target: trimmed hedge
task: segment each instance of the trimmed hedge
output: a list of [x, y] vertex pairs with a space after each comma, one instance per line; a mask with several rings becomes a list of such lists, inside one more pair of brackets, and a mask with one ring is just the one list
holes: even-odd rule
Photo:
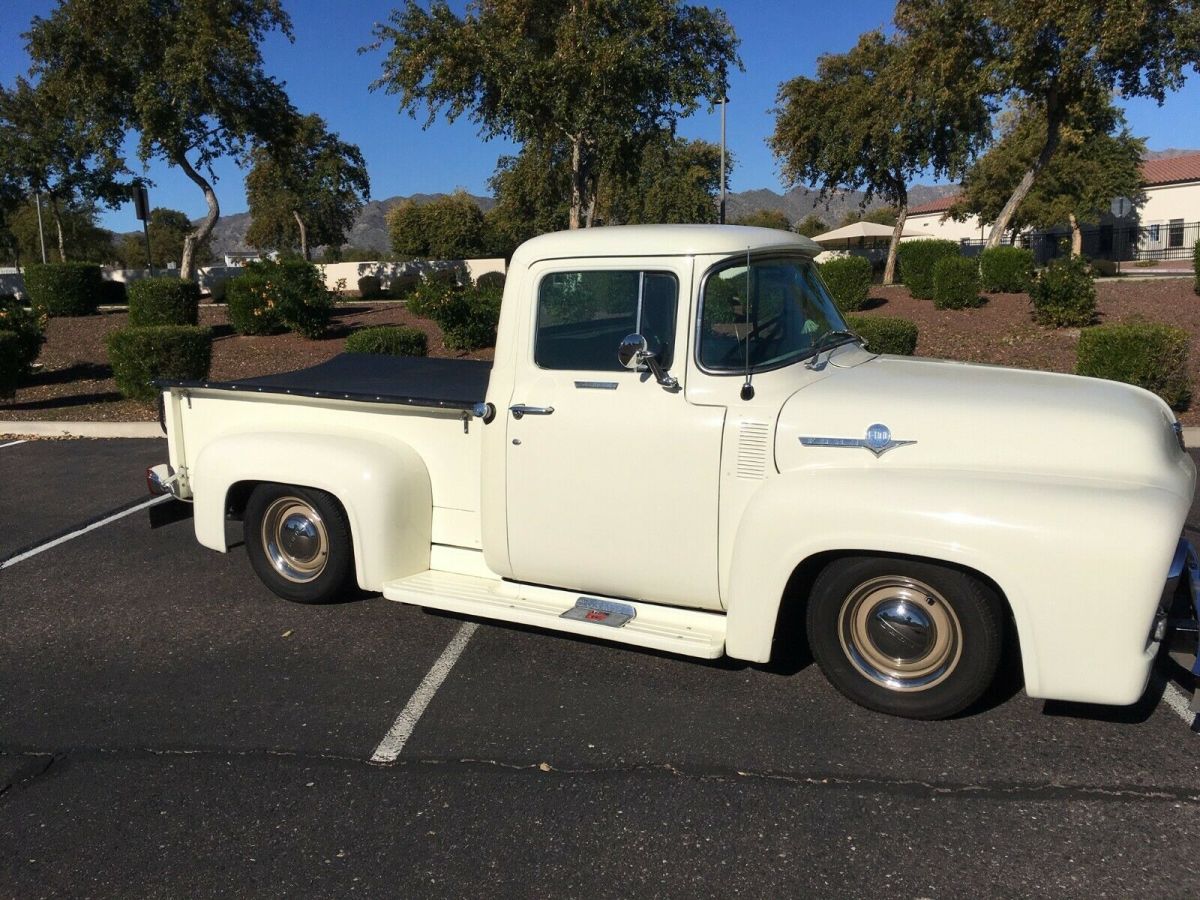
[[832, 259], [819, 265], [820, 274], [839, 309], [845, 312], [854, 312], [862, 309], [867, 301], [872, 279], [872, 264], [865, 258], [856, 255]]
[[933, 298], [935, 308], [940, 310], [976, 308], [983, 304], [978, 264], [975, 260], [960, 256], [940, 258], [934, 266], [934, 283]]
[[1157, 323], [1131, 323], [1099, 326], [1082, 330], [1077, 351], [1076, 374], [1119, 381], [1138, 386], [1154, 392], [1174, 409], [1184, 409], [1190, 399], [1188, 368], [1189, 337], [1185, 329]]
[[482, 288], [504, 288], [506, 281], [506, 275], [498, 271], [492, 271], [481, 274], [475, 281], [476, 286]]
[[422, 357], [427, 355], [427, 339], [425, 333], [416, 328], [405, 326], [377, 326], [356, 331], [347, 338], [344, 352], [351, 353], [392, 355], [399, 356]]
[[58, 263], [54, 264], [39, 264], [27, 266], [24, 274], [26, 287], [34, 309], [52, 316], [82, 316], [95, 314], [100, 303], [103, 292], [101, 270], [97, 265], [78, 263]]
[[391, 278], [386, 291], [386, 295], [393, 299], [404, 299], [413, 293], [421, 283], [422, 280], [420, 275], [396, 275]]
[[933, 281], [934, 267], [939, 260], [960, 255], [960, 245], [954, 241], [935, 239], [918, 239], [899, 243], [898, 257], [901, 280], [913, 297], [921, 299], [932, 299], [934, 288]]
[[16, 333], [0, 329], [0, 400], [14, 397], [18, 379], [22, 371], [21, 358], [22, 354], [20, 340]]
[[198, 321], [198, 310], [200, 299], [200, 290], [196, 283], [172, 277], [156, 277], [134, 281], [128, 287], [129, 313], [129, 326], [134, 327], [146, 327], [158, 325], [196, 325]]
[[476, 288], [465, 290], [452, 291], [435, 310], [432, 317], [442, 330], [445, 345], [448, 349], [465, 351], [494, 346], [501, 304], [502, 290], [497, 288]]
[[207, 378], [211, 363], [212, 335], [210, 328], [187, 325], [162, 325], [146, 327], [132, 327], [111, 332], [106, 339], [108, 357], [118, 388], [123, 395], [131, 399], [146, 401], [154, 400], [158, 393], [152, 382], [157, 379], [182, 380], [202, 380]]
[[376, 299], [382, 295], [381, 279], [377, 276], [372, 275], [368, 275], [359, 278], [357, 282], [357, 286], [361, 300]]
[[988, 292], [1022, 293], [1028, 290], [1033, 280], [1035, 265], [1032, 251], [1010, 246], [1000, 246], [983, 250], [979, 258], [979, 268], [983, 289]]
[[1096, 298], [1094, 280], [1090, 267], [1083, 258], [1054, 259], [1032, 284], [1029, 291], [1033, 308], [1033, 320], [1039, 324], [1061, 327], [1084, 327], [1091, 324], [1095, 317], [1096, 309]]
[[122, 281], [111, 280], [102, 278], [100, 284], [100, 306], [122, 306], [128, 304], [127, 288], [126, 283]]
[[852, 315], [845, 318], [849, 327], [867, 341], [867, 349], [876, 353], [912, 356], [915, 352], [919, 333], [917, 325], [910, 320], [898, 317]]
[[326, 289], [318, 267], [302, 260], [286, 260], [279, 263], [260, 261], [247, 264], [245, 272], [229, 282], [226, 297], [230, 322], [235, 331], [244, 335], [260, 335], [277, 333], [285, 328], [309, 338], [322, 337], [332, 315], [333, 301]]
[[28, 310], [12, 295], [2, 295], [0, 299], [0, 331], [12, 333], [16, 336], [17, 342], [16, 356], [19, 376], [28, 375], [44, 341], [45, 316], [33, 310]]

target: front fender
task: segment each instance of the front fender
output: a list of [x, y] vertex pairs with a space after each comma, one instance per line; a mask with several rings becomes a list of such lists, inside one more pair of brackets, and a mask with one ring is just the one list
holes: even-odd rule
[[1032, 696], [1109, 703], [1132, 703], [1142, 694], [1156, 647], [1148, 645], [1148, 633], [1188, 509], [1188, 499], [1158, 488], [1100, 481], [894, 469], [808, 470], [788, 472], [768, 482], [752, 499], [740, 524], [732, 556], [726, 650], [731, 656], [756, 661], [768, 660], [779, 604], [795, 567], [817, 554], [838, 551], [911, 555], [969, 568], [991, 578], [1005, 595], [1016, 623], [1028, 693]]
[[319, 489], [335, 495], [346, 511], [352, 534], [357, 582], [365, 590], [380, 590], [384, 582], [426, 570], [429, 566], [432, 514], [432, 495], [428, 471], [422, 458], [406, 443], [358, 436], [293, 433], [245, 434], [229, 435], [212, 441], [201, 450], [189, 473], [193, 494], [196, 538], [202, 545], [225, 552], [225, 516], [228, 494], [234, 484], [247, 481], [275, 482]]

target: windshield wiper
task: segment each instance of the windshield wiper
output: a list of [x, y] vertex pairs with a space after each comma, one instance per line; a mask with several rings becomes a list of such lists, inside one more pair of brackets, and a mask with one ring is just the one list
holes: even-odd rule
[[812, 358], [806, 363], [806, 367], [812, 369], [818, 367], [821, 354], [827, 349], [832, 350], [837, 345], [836, 338], [849, 338], [865, 345], [865, 341], [855, 332], [844, 329], [825, 332], [814, 342]]

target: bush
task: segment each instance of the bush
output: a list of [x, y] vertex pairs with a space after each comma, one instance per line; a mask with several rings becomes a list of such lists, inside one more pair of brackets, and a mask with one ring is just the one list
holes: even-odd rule
[[421, 280], [408, 296], [406, 302], [407, 309], [417, 316], [424, 318], [433, 318], [435, 312], [456, 290], [455, 286], [439, 280]]
[[263, 261], [248, 263], [244, 273], [230, 282], [226, 295], [231, 326], [240, 334], [249, 335], [272, 334], [286, 328], [309, 338], [321, 337], [332, 315], [333, 301], [324, 286], [323, 278], [315, 265], [302, 260], [286, 260], [278, 263]]
[[126, 306], [128, 302], [126, 282], [111, 280], [102, 278], [100, 284], [100, 306]]
[[988, 292], [1022, 293], [1028, 290], [1034, 275], [1034, 259], [1031, 251], [1011, 246], [999, 246], [983, 250], [979, 258], [979, 266], [983, 289]]
[[1119, 381], [1138, 386], [1154, 392], [1174, 409], [1183, 409], [1191, 398], [1187, 369], [1189, 345], [1188, 333], [1184, 329], [1157, 323], [1131, 323], [1099, 326], [1083, 330], [1078, 344], [1076, 374]]
[[207, 286], [208, 295], [210, 302], [219, 304], [225, 302], [229, 283], [229, 279], [226, 276], [212, 279]]
[[95, 314], [101, 299], [103, 290], [100, 266], [78, 263], [32, 264], [25, 269], [25, 283], [34, 309], [52, 316], [81, 316]]
[[129, 326], [134, 327], [145, 327], [157, 325], [196, 325], [198, 321], [198, 309], [200, 297], [199, 287], [193, 282], [171, 277], [156, 277], [134, 281], [128, 286], [129, 309]]
[[819, 265], [820, 274], [840, 310], [850, 312], [861, 310], [866, 303], [871, 284], [873, 271], [870, 261], [863, 257], [854, 256], [832, 259]]
[[45, 316], [32, 310], [28, 310], [13, 295], [2, 295], [0, 299], [0, 331], [14, 334], [17, 342], [15, 351], [17, 363], [18, 376], [28, 375], [44, 341]]
[[498, 288], [503, 289], [506, 282], [506, 275], [498, 271], [491, 271], [481, 274], [475, 281], [475, 286], [482, 288]]
[[934, 295], [933, 274], [936, 263], [941, 259], [960, 256], [960, 246], [954, 241], [935, 239], [921, 239], [901, 242], [898, 248], [898, 257], [901, 280], [908, 288], [913, 297], [921, 299], [932, 299]]
[[983, 302], [978, 266], [975, 260], [960, 256], [939, 259], [934, 267], [934, 305], [936, 309], [963, 309], [980, 307]]
[[848, 326], [867, 342], [867, 349], [876, 353], [903, 355], [914, 355], [918, 338], [918, 328], [915, 323], [907, 319], [896, 317], [872, 316], [847, 316]]
[[1081, 258], [1054, 259], [1032, 284], [1030, 290], [1034, 321], [1040, 324], [1058, 327], [1083, 327], [1091, 324], [1095, 317], [1096, 303], [1094, 280], [1087, 262]]
[[6, 399], [14, 396], [18, 380], [22, 371], [21, 358], [22, 353], [19, 336], [13, 332], [0, 329], [0, 399]]
[[379, 326], [356, 331], [348, 337], [345, 344], [345, 353], [381, 354], [399, 356], [427, 356], [427, 339], [425, 334], [418, 329], [404, 326]]
[[1194, 245], [1193, 266], [1195, 275], [1194, 290], [1196, 294], [1200, 295], [1200, 240]]
[[357, 282], [358, 291], [361, 299], [376, 299], [382, 295], [381, 281], [378, 276], [368, 275], [359, 278]]
[[392, 299], [403, 299], [409, 296], [420, 285], [422, 280], [420, 275], [396, 275], [391, 278], [385, 294]]
[[451, 291], [434, 311], [431, 316], [443, 332], [445, 347], [454, 350], [470, 350], [494, 346], [502, 296], [502, 290], [495, 288], [475, 288], [466, 290]]
[[144, 401], [154, 400], [159, 391], [150, 383], [157, 379], [176, 380], [202, 380], [207, 377], [211, 362], [212, 334], [209, 328], [186, 325], [161, 325], [146, 327], [132, 327], [111, 332], [106, 339], [108, 357], [119, 390], [127, 398]]

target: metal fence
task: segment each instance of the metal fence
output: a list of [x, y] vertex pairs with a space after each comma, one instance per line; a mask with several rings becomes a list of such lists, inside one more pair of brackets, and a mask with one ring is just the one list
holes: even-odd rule
[[[1200, 239], [1200, 222], [1175, 221], [1146, 225], [1113, 225], [1083, 226], [1082, 231], [1082, 254], [1088, 258], [1121, 262], [1190, 260]], [[1067, 228], [1027, 233], [1018, 236], [1017, 244], [1033, 251], [1037, 264], [1042, 265], [1054, 258], [1070, 255], [1071, 233]], [[968, 255], [976, 255], [983, 246], [984, 241], [963, 241], [963, 251]]]

